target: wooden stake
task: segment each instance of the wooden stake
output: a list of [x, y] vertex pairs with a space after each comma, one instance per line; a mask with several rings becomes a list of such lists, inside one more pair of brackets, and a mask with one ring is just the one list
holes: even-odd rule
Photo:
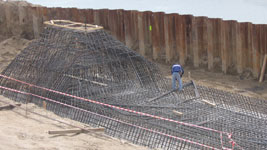
[[[29, 99], [27, 99], [26, 102], [25, 115], [27, 119], [27, 117], [28, 107], [27, 107]], [[30, 96], [30, 95], [29, 94], [29, 96]]]
[[91, 129], [76, 129], [64, 130], [52, 131], [48, 131], [48, 134], [61, 134], [76, 133], [81, 133], [96, 132], [104, 132], [105, 129], [103, 128], [93, 128]]
[[267, 60], [267, 54], [265, 54], [264, 61], [263, 62], [263, 66], [262, 67], [260, 76], [259, 80], [260, 84], [263, 80], [265, 72]]
[[188, 72], [188, 79], [191, 80], [191, 74], [192, 73]]
[[47, 106], [46, 101], [43, 101], [43, 107], [46, 111]]

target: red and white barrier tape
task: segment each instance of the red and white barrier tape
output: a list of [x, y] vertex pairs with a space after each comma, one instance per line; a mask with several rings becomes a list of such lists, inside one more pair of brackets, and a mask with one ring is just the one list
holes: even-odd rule
[[231, 134], [226, 132], [215, 130], [216, 129], [207, 128], [205, 127], [192, 124], [178, 121], [153, 115], [141, 112], [116, 106], [100, 102], [84, 98], [80, 97], [65, 93], [53, 90], [38, 86], [22, 81], [9, 77], [5, 76], [0, 74], [0, 76], [5, 78], [19, 82], [26, 85], [38, 88], [55, 93], [62, 95], [67, 96], [78, 99], [90, 102], [92, 103], [101, 105], [125, 111], [141, 115], [146, 116], [157, 119], [168, 121], [183, 125], [188, 126], [199, 128], [206, 130], [215, 132], [219, 133], [228, 134], [226, 135]]
[[[28, 86], [37, 88], [41, 89], [55, 93], [62, 95], [67, 96], [78, 99], [90, 102], [96, 104], [103, 105], [101, 106], [106, 106], [111, 108], [115, 108], [116, 109], [125, 111], [137, 114], [144, 116], [147, 116], [153, 118], [162, 120], [167, 121], [173, 122], [178, 124], [193, 127], [203, 129], [209, 131], [225, 134], [227, 135], [230, 141], [232, 141], [233, 148], [235, 144], [231, 136], [233, 134], [226, 132], [217, 130], [205, 127], [192, 124], [178, 121], [153, 115], [141, 112], [116, 106], [100, 102], [84, 98], [80, 97], [65, 93], [57, 91], [42, 87], [35, 85], [19, 80], [13, 78], [0, 74], [0, 78], [1, 77], [18, 82], [24, 84], [28, 85]], [[32, 93], [31, 95], [33, 95]]]
[[102, 115], [86, 110], [70, 105], [63, 103], [57, 101], [49, 98], [44, 97], [34, 94], [21, 91], [5, 87], [1, 86], [0, 87], [0, 88], [6, 90], [22, 94], [29, 95], [52, 102], [62, 105], [72, 108], [82, 111], [86, 112], [102, 117], [118, 122], [131, 126], [141, 129], [151, 132], [155, 133], [172, 138], [182, 141], [197, 145], [207, 148], [209, 148], [215, 150], [220, 150], [220, 149], [203, 144], [189, 140], [177, 137], [178, 136], [175, 136], [164, 133], [150, 129], [139, 126], [123, 121], [117, 119], [111, 118], [107, 116]]

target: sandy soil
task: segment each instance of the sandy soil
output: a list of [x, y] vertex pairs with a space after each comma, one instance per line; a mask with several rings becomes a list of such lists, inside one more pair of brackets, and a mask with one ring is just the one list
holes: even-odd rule
[[[90, 128], [84, 124], [68, 119], [60, 117], [54, 114], [32, 104], [27, 104], [27, 108], [28, 112], [26, 117], [26, 111], [20, 108], [26, 108], [26, 104], [21, 104], [23, 105], [17, 107], [12, 110], [4, 110], [0, 111], [0, 150], [143, 150], [148, 149], [143, 147], [134, 145], [127, 142], [123, 140], [116, 139], [108, 136], [103, 133], [90, 133], [74, 134], [56, 135], [52, 135], [48, 134], [48, 131], [56, 130], [73, 129], [79, 129], [68, 125], [33, 114], [28, 111], [36, 112], [51, 118], [76, 126], [84, 128]], [[7, 105], [4, 103], [16, 103], [0, 95], [0, 106]]]
[[[60, 136], [50, 135], [46, 132], [50, 130], [73, 129], [73, 127], [32, 114], [27, 113], [27, 117], [25, 117], [25, 111], [18, 108], [13, 109], [15, 110], [10, 110], [0, 111], [0, 150], [15, 150], [19, 149], [36, 150], [69, 150], [67, 149], [76, 150], [144, 150], [146, 148], [133, 145], [123, 141], [109, 137], [101, 133], [97, 134], [89, 133], [91, 134], [69, 134]], [[198, 84], [204, 85], [210, 87], [242, 94], [248, 96], [256, 97], [267, 100], [267, 81], [258, 84], [257, 80], [251, 78], [249, 74], [246, 74], [239, 76], [224, 75], [223, 73], [209, 72], [205, 70], [186, 67], [183, 79], [185, 81], [192, 79]], [[12, 38], [5, 40], [0, 43], [0, 71], [2, 71], [15, 57], [22, 49], [28, 45], [29, 41], [22, 39], [19, 37], [12, 37]], [[85, 127], [85, 125], [81, 123], [54, 115], [54, 114], [31, 104], [27, 105], [28, 110], [40, 113], [46, 116], [81, 127]], [[170, 79], [170, 66], [166, 65], [158, 64], [166, 77]], [[14, 102], [0, 95], [0, 106], [4, 105], [3, 101], [9, 103], [14, 103]], [[25, 108], [27, 106], [22, 104], [21, 108]]]

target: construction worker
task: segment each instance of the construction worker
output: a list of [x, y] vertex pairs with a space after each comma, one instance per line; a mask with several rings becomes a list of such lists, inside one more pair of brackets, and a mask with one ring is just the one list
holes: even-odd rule
[[182, 81], [181, 79], [184, 73], [184, 71], [181, 65], [177, 64], [174, 64], [172, 67], [171, 71], [172, 75], [172, 88], [175, 89], [176, 89], [176, 80], [178, 80], [179, 84], [179, 91], [183, 90], [182, 89]]

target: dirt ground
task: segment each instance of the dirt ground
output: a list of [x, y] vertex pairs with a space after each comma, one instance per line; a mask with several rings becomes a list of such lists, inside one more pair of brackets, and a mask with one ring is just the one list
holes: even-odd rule
[[[80, 129], [65, 124], [61, 122], [65, 122], [72, 125], [84, 128], [91, 128], [84, 124], [68, 119], [60, 117], [37, 106], [33, 104], [22, 104], [21, 106], [17, 107], [12, 110], [4, 110], [0, 111], [0, 150], [146, 150], [147, 148], [142, 147], [131, 144], [123, 140], [116, 139], [108, 136], [103, 133], [87, 133], [75, 134], [75, 133], [59, 135], [52, 135], [48, 134], [48, 131], [54, 131], [68, 129]], [[16, 103], [0, 95], [0, 106], [4, 106], [7, 103]], [[61, 121], [60, 122], [44, 118], [44, 117], [30, 113], [29, 111], [36, 112], [48, 117]], [[26, 111], [20, 108], [26, 109], [27, 106], [27, 117], [26, 115]]]
[[[73, 127], [32, 114], [28, 113], [26, 118], [26, 111], [18, 108], [26, 108], [26, 104], [22, 104], [20, 107], [12, 110], [5, 110], [0, 111], [0, 150], [15, 150], [19, 149], [32, 150], [84, 150], [143, 150], [148, 148], [136, 146], [127, 142], [109, 137], [101, 133], [75, 134], [69, 134], [60, 136], [50, 135], [46, 132], [50, 130], [73, 129]], [[210, 72], [203, 69], [196, 69], [188, 67], [185, 67], [185, 74], [182, 80], [185, 82], [192, 79], [198, 84], [219, 89], [267, 100], [267, 81], [260, 83], [255, 79], [251, 78], [249, 74], [245, 74], [240, 76], [236, 76], [226, 75], [222, 73]], [[0, 71], [2, 71], [15, 57], [20, 51], [28, 45], [29, 41], [18, 37], [12, 37], [12, 38], [5, 40], [0, 43]], [[50, 112], [28, 103], [27, 109], [31, 111], [37, 112], [49, 117], [81, 127], [86, 127], [84, 124], [64, 118], [59, 117]], [[160, 68], [167, 78], [171, 79], [170, 72], [170, 66], [166, 65], [158, 64]], [[14, 103], [14, 102], [0, 95], [0, 106], [5, 105], [5, 103]]]

